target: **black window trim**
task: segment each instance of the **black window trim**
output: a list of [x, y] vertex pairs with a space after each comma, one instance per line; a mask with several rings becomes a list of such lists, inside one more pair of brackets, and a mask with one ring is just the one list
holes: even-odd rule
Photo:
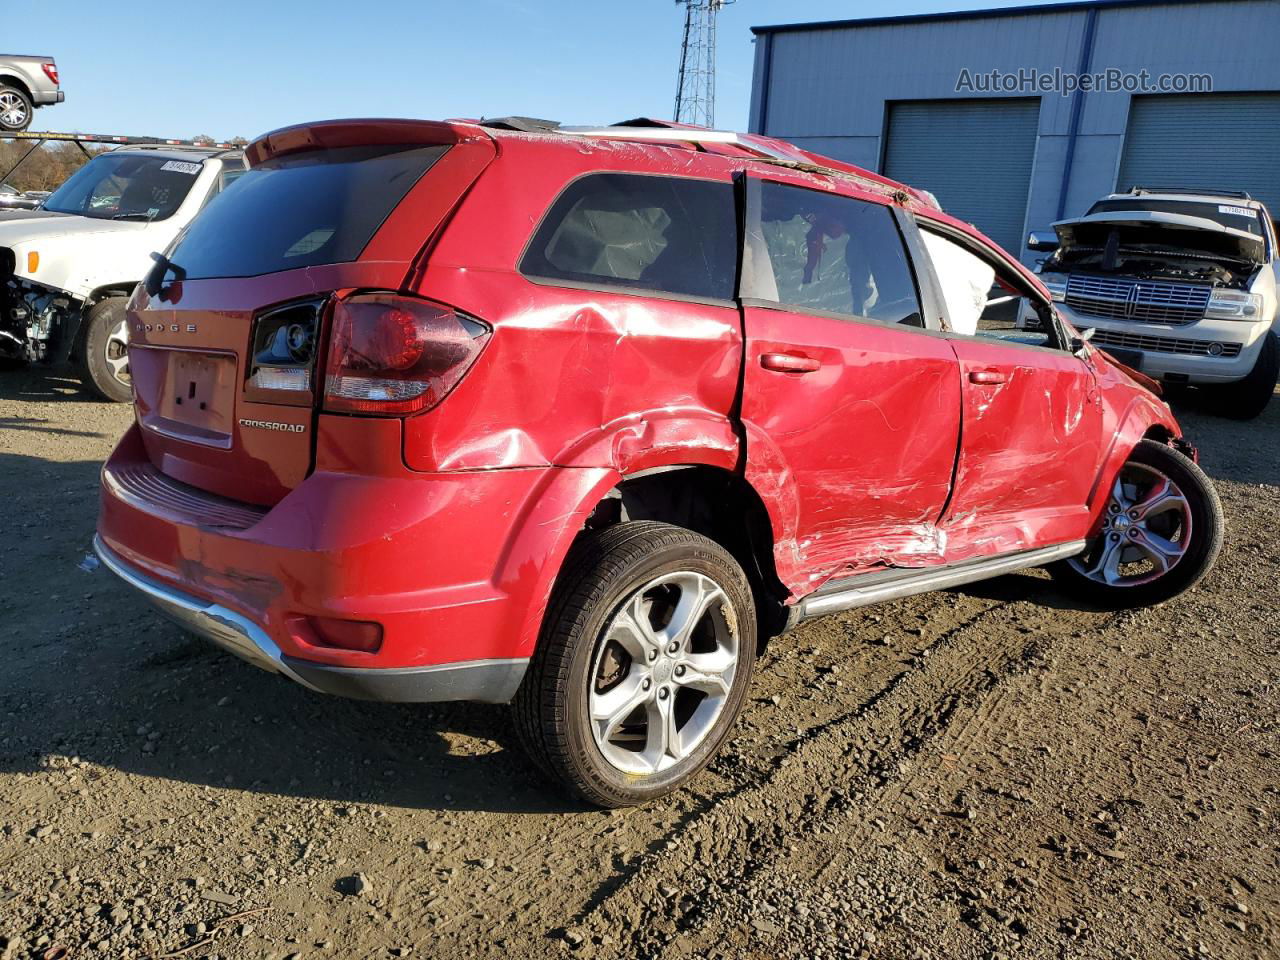
[[821, 189], [780, 179], [750, 171], [746, 178], [744, 221], [739, 240], [740, 247], [739, 262], [745, 262], [745, 245], [750, 224], [760, 222], [761, 196], [761, 184], [767, 183], [804, 190], [884, 207], [889, 211], [903, 248], [903, 255], [916, 291], [917, 303], [921, 310], [923, 326], [889, 322], [866, 316], [828, 311], [755, 298], [744, 297], [742, 285], [746, 279], [740, 266], [737, 290], [738, 300], [743, 306], [854, 323], [872, 324], [880, 328], [930, 334], [947, 333], [935, 323], [934, 315], [942, 308], [933, 300], [937, 291], [930, 271], [930, 286], [924, 284], [913, 258], [914, 248], [908, 240], [899, 209], [891, 203], [883, 204], [834, 189]]
[[[514, 269], [519, 276], [534, 285], [676, 302], [737, 309], [737, 300], [694, 296], [645, 287], [639, 287], [545, 276], [526, 272], [522, 267], [530, 249], [563, 196], [581, 180], [602, 175], [616, 175], [689, 181], [724, 185], [732, 190], [736, 205], [737, 194], [733, 179], [654, 172], [641, 172], [628, 169], [602, 168], [583, 172], [567, 181], [547, 204], [516, 258]], [[738, 228], [737, 246], [739, 250], [737, 271], [735, 275], [735, 291], [741, 269], [741, 249], [742, 243], [741, 218], [735, 208], [734, 221]]]

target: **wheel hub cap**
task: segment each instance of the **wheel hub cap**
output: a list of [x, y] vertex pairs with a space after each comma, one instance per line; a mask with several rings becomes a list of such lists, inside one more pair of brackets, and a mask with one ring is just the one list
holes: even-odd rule
[[1144, 464], [1130, 463], [1122, 469], [1114, 484], [1101, 533], [1080, 556], [1069, 561], [1076, 570], [1091, 580], [1108, 586], [1129, 587], [1149, 583], [1168, 573], [1183, 557], [1190, 545], [1193, 531], [1190, 505], [1185, 495], [1173, 481], [1155, 468]]
[[735, 614], [727, 595], [711, 578], [691, 571], [661, 575], [628, 596], [598, 639], [590, 679], [589, 707], [592, 736], [603, 757], [615, 768], [627, 774], [646, 775], [666, 770], [691, 754], [715, 726], [725, 708], [737, 669], [739, 653]]

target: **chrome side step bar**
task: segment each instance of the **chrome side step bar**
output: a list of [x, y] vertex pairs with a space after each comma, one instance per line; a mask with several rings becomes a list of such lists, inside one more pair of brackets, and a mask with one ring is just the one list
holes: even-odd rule
[[845, 610], [970, 583], [1045, 564], [1077, 555], [1086, 549], [1086, 541], [1080, 540], [1049, 547], [1000, 555], [949, 566], [909, 570], [899, 569], [860, 575], [830, 583], [799, 602], [798, 622]]

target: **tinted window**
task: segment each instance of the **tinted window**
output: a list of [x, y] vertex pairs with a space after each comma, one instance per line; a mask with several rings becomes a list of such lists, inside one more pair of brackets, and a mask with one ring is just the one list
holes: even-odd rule
[[882, 206], [832, 194], [771, 183], [761, 183], [760, 223], [748, 238], [743, 296], [780, 303], [802, 309], [870, 318], [881, 322], [923, 325], [915, 284], [900, 233], [890, 211]]
[[384, 220], [431, 165], [446, 151], [447, 147], [343, 147], [275, 159], [245, 172], [224, 188], [192, 223], [169, 257], [190, 278], [251, 276], [320, 264], [355, 261]]
[[203, 159], [197, 155], [189, 159], [133, 154], [106, 154], [93, 158], [45, 200], [45, 209], [101, 219], [162, 220], [172, 215], [186, 197], [202, 169]]
[[667, 177], [599, 173], [579, 179], [567, 187], [548, 212], [521, 262], [519, 270], [527, 276], [580, 283], [644, 289], [706, 299], [732, 299], [737, 253], [735, 202], [732, 184]]
[[1037, 346], [1058, 347], [1055, 328], [1048, 318], [1047, 310], [1020, 279], [1006, 268], [996, 266], [964, 246], [928, 229], [922, 229], [921, 234], [945, 302], [950, 330], [961, 334]]

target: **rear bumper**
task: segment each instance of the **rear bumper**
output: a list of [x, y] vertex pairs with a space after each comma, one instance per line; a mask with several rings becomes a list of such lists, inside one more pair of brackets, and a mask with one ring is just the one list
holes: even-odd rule
[[61, 90], [49, 91], [36, 89], [33, 94], [33, 105], [38, 106], [44, 106], [65, 102], [65, 93]]
[[100, 536], [95, 536], [94, 549], [104, 565], [153, 604], [162, 614], [192, 634], [209, 641], [261, 669], [280, 674], [312, 690], [351, 698], [395, 702], [436, 702], [458, 700], [507, 702], [515, 695], [527, 667], [527, 659], [460, 662], [415, 668], [342, 668], [313, 663], [284, 655], [263, 627], [231, 609], [184, 592], [155, 580], [136, 570], [104, 544]]
[[[501, 702], [511, 698], [525, 671], [550, 582], [553, 544], [571, 534], [571, 516], [561, 524], [530, 522], [536, 545], [512, 541], [513, 530], [541, 498], [556, 468], [509, 469], [450, 474], [418, 474], [354, 456], [364, 471], [386, 470], [384, 475], [318, 469], [271, 509], [226, 500], [172, 480], [151, 466], [136, 425], [127, 433], [103, 468], [97, 549], [105, 564], [182, 626], [262, 668], [278, 672], [314, 690], [361, 698], [400, 701], [475, 700]], [[378, 622], [382, 627], [382, 646], [372, 654], [323, 645], [306, 624], [315, 617]]]

